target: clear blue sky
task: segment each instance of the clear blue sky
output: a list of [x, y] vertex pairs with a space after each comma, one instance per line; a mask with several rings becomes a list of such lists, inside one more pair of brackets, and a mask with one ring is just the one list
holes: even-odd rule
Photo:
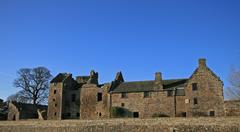
[[227, 86], [228, 84], [227, 80], [231, 66], [239, 66], [240, 50], [240, 0], [234, 0], [143, 0], [86, 0], [82, 1], [62, 0], [0, 0], [0, 98], [4, 99], [19, 90], [13, 87], [12, 83], [16, 76], [16, 72], [19, 68], [30, 67], [44, 66], [50, 69], [54, 75], [60, 72], [69, 72], [75, 75], [87, 75], [92, 68], [99, 72], [101, 82], [109, 82], [113, 80], [116, 72], [122, 70], [126, 81], [137, 80], [148, 80], [153, 79], [155, 71], [162, 71], [164, 79], [175, 78], [185, 78], [189, 77], [197, 66], [197, 62], [198, 58], [203, 57], [207, 58], [208, 65], [214, 72], [218, 74]]

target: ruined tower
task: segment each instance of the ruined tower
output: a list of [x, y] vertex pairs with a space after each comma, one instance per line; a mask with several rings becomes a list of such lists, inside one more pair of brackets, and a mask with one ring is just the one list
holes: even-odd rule
[[79, 110], [80, 105], [79, 98], [79, 89], [78, 89], [76, 81], [72, 78], [72, 74], [63, 73], [59, 73], [50, 83], [50, 88], [48, 102], [48, 119], [52, 120], [69, 119], [75, 119], [79, 118], [80, 115]]

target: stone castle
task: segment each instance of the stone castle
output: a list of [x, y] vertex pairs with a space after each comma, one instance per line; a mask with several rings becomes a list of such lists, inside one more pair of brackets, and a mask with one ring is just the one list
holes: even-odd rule
[[[99, 84], [98, 79], [98, 73], [92, 70], [89, 76], [79, 76], [74, 79], [71, 74], [63, 73], [58, 74], [51, 82], [48, 103], [48, 119], [52, 120], [69, 119], [92, 119], [111, 118], [113, 110], [120, 109], [120, 113], [122, 117], [144, 118], [148, 118], [156, 116], [179, 117], [208, 116], [225, 116], [223, 90], [223, 83], [220, 79], [206, 64], [206, 59], [199, 59], [199, 63], [197, 68], [189, 78], [183, 79], [176, 79], [164, 80], [160, 72], [156, 72], [154, 80], [145, 81], [125, 82], [121, 72], [117, 73], [116, 77], [111, 83]], [[124, 114], [122, 114], [121, 110], [124, 110]]]

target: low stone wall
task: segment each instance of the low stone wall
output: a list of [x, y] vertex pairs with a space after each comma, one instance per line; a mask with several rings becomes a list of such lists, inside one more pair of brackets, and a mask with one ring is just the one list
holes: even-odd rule
[[52, 121], [38, 121], [34, 120], [24, 121], [0, 121], [0, 132], [81, 132], [123, 132], [196, 132], [194, 131], [201, 132], [240, 132], [240, 117], [233, 117], [209, 118], [205, 118], [168, 118], [146, 119], [117, 119], [95, 120], [74, 120]]
[[226, 101], [224, 102], [225, 108], [226, 117], [227, 116], [240, 116], [240, 100], [228, 100], [230, 101]]

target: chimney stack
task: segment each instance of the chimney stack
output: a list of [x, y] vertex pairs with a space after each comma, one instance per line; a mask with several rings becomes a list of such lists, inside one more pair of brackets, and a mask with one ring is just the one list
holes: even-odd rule
[[161, 83], [162, 79], [162, 73], [160, 72], [156, 72], [155, 75], [155, 81], [160, 81]]
[[206, 67], [206, 59], [204, 58], [200, 58], [199, 61], [199, 67]]
[[91, 70], [90, 75], [90, 77], [88, 81], [86, 82], [89, 84], [94, 84], [98, 85], [98, 72], [96, 72], [93, 70]]
[[156, 72], [155, 75], [155, 88], [153, 88], [157, 91], [158, 91], [163, 89], [162, 80], [162, 73], [160, 72]]

